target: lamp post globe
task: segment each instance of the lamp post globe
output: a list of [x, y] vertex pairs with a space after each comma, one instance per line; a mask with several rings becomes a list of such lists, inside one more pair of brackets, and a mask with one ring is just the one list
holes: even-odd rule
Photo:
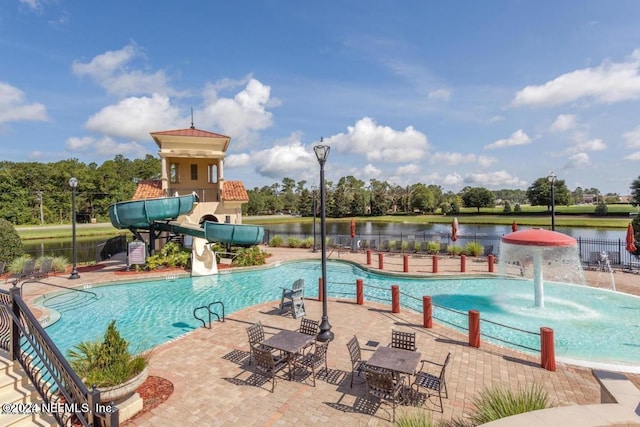
[[321, 249], [322, 299], [322, 315], [321, 322], [319, 326], [320, 331], [316, 339], [322, 342], [331, 341], [334, 337], [328, 318], [327, 309], [327, 285], [326, 262], [326, 202], [325, 204], [326, 192], [324, 174], [324, 168], [330, 149], [329, 145], [322, 145], [323, 138], [320, 139], [321, 144], [313, 147], [317, 159], [320, 165], [320, 206], [321, 228]]
[[547, 177], [548, 180], [551, 186], [551, 227], [552, 231], [555, 231], [555, 183], [557, 179], [557, 177], [553, 171], [551, 171]]
[[72, 272], [68, 279], [76, 279], [80, 278], [77, 269], [77, 252], [76, 229], [76, 189], [78, 185], [78, 180], [74, 177], [70, 178], [68, 183], [72, 190], [72, 219], [71, 217], [72, 225]]

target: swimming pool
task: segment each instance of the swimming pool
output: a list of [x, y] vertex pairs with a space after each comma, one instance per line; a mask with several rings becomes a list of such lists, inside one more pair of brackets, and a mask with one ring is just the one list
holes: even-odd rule
[[[595, 366], [602, 364], [620, 366], [630, 371], [640, 366], [640, 298], [585, 286], [545, 283], [545, 308], [534, 307], [533, 283], [526, 280], [468, 277], [419, 278], [391, 276], [366, 271], [354, 265], [338, 261], [329, 261], [327, 265], [328, 293], [330, 297], [354, 298], [356, 278], [364, 279], [365, 299], [385, 303], [390, 299], [390, 285], [398, 284], [402, 295], [402, 304], [421, 312], [422, 295], [430, 295], [435, 304], [466, 313], [470, 309], [481, 311], [481, 318], [537, 333], [542, 325], [554, 328], [556, 356], [560, 359], [587, 361]], [[250, 271], [230, 272], [206, 277], [169, 279], [94, 287], [86, 290], [93, 292], [96, 296], [74, 292], [59, 293], [42, 301], [44, 306], [60, 313], [59, 320], [47, 327], [47, 331], [63, 353], [80, 341], [100, 339], [110, 320], [116, 319], [118, 328], [131, 345], [133, 351], [142, 351], [176, 338], [203, 325], [193, 317], [193, 308], [219, 300], [224, 303], [227, 315], [249, 306], [280, 298], [280, 286], [289, 286], [295, 278], [305, 279], [307, 297], [317, 297], [318, 279], [321, 275], [319, 261], [298, 261]], [[482, 333], [528, 347], [539, 348], [539, 337], [482, 322]], [[435, 321], [451, 327], [467, 328], [467, 317], [435, 306], [433, 314]]]

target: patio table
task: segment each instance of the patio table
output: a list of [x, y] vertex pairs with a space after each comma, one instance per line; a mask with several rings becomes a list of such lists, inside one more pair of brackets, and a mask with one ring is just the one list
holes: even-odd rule
[[400, 373], [407, 374], [410, 376], [414, 374], [422, 356], [420, 352], [382, 346], [377, 348], [367, 362], [367, 365], [385, 369]]
[[292, 367], [292, 361], [296, 354], [298, 354], [302, 349], [315, 340], [314, 336], [309, 335], [295, 331], [287, 330], [282, 330], [263, 341], [263, 345], [274, 349], [282, 351], [288, 354], [288, 362], [289, 374], [290, 380], [293, 376]]

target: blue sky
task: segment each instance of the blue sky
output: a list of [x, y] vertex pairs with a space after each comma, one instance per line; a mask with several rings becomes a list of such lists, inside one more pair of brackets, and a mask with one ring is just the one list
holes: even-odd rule
[[52, 162], [70, 158], [99, 164], [119, 154], [132, 158], [158, 153], [149, 132], [190, 127], [192, 107], [196, 127], [232, 137], [224, 169], [225, 179], [243, 180], [247, 188], [272, 184], [286, 177], [318, 184], [319, 167], [312, 150], [322, 136], [331, 149], [325, 171], [330, 181], [350, 174], [368, 183], [371, 178], [404, 185], [420, 182], [456, 191], [466, 186], [525, 189], [536, 179], [552, 171], [572, 189], [594, 187], [603, 192], [629, 193], [630, 182], [640, 175], [640, 2], [634, 1], [332, 1], [137, 1], [5, 0], [0, 7], [0, 160]]

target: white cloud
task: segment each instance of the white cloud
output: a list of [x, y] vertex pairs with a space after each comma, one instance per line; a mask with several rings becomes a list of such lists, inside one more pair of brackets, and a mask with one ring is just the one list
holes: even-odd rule
[[436, 100], [447, 101], [451, 98], [451, 94], [450, 90], [446, 89], [438, 89], [433, 91], [429, 92], [428, 97], [429, 99]]
[[463, 181], [467, 184], [486, 187], [499, 188], [523, 188], [527, 185], [526, 181], [520, 179], [503, 170], [498, 171], [483, 173], [472, 173], [465, 176]]
[[640, 126], [639, 126], [634, 129], [623, 134], [623, 138], [624, 138], [626, 142], [626, 146], [629, 148], [635, 148], [640, 147]]
[[505, 121], [505, 117], [500, 115], [494, 115], [496, 116], [492, 116], [489, 120], [490, 123]]
[[396, 171], [396, 175], [415, 175], [419, 173], [421, 168], [421, 167], [415, 164], [410, 164], [403, 166], [399, 167]]
[[452, 152], [436, 152], [429, 156], [429, 160], [430, 164], [443, 164], [453, 166], [469, 163], [477, 164], [481, 167], [486, 167], [496, 162], [496, 159], [488, 156], [479, 156], [471, 153], [467, 154]]
[[30, 103], [26, 102], [24, 92], [17, 88], [5, 82], [0, 81], [0, 124], [9, 122], [24, 121], [44, 121], [48, 120], [47, 112], [45, 106], [39, 103]]
[[451, 173], [444, 176], [441, 181], [443, 185], [447, 186], [456, 187], [457, 187], [463, 184], [464, 180], [462, 176], [460, 174], [456, 173]]
[[576, 153], [570, 157], [568, 161], [564, 166], [565, 169], [569, 169], [578, 168], [582, 167], [589, 166], [591, 163], [590, 159], [587, 153]]
[[271, 88], [257, 80], [251, 77], [246, 83], [246, 87], [232, 98], [220, 98], [218, 92], [220, 88], [234, 88], [241, 82], [234, 82], [230, 80], [226, 80], [217, 84], [208, 84], [204, 91], [205, 105], [199, 120], [203, 122], [203, 126], [218, 129], [223, 133], [234, 137], [234, 148], [244, 149], [257, 139], [257, 132], [271, 127], [273, 123], [272, 113], [267, 111], [266, 107], [278, 104], [277, 100], [272, 100], [270, 96]]
[[334, 147], [340, 152], [350, 152], [365, 155], [366, 159], [372, 161], [399, 162], [411, 162], [423, 158], [430, 145], [425, 135], [410, 126], [399, 132], [387, 126], [377, 125], [374, 120], [368, 117], [363, 117], [353, 126], [349, 126], [346, 134], [342, 133], [325, 138], [325, 143]]
[[628, 155], [623, 158], [624, 160], [639, 161], [640, 161], [640, 152], [635, 152]]
[[225, 168], [244, 167], [251, 165], [251, 156], [245, 152], [240, 154], [231, 154], [225, 157], [224, 164]]
[[617, 63], [608, 61], [602, 62], [601, 66], [581, 69], [564, 74], [542, 85], [528, 86], [516, 93], [511, 103], [516, 106], [525, 105], [555, 106], [576, 101], [582, 98], [589, 98], [602, 103], [613, 103], [628, 100], [634, 100], [640, 98], [640, 76], [638, 72], [640, 68], [640, 50], [636, 50], [623, 62]]
[[88, 130], [113, 137], [121, 137], [141, 141], [150, 139], [149, 132], [179, 127], [179, 123], [184, 123], [184, 119], [180, 117], [179, 112], [176, 107], [172, 106], [168, 97], [163, 95], [155, 94], [151, 97], [143, 97], [139, 98], [133, 97], [121, 100], [118, 104], [107, 106], [87, 120], [85, 126]]
[[508, 147], [521, 145], [525, 145], [530, 144], [532, 140], [522, 129], [518, 129], [518, 130], [511, 134], [509, 138], [501, 139], [494, 142], [485, 146], [484, 149], [490, 150], [492, 149]]
[[554, 122], [550, 127], [550, 132], [562, 132], [573, 129], [577, 126], [577, 119], [575, 115], [567, 114], [562, 114], [557, 116], [556, 120]]
[[590, 140], [576, 143], [571, 147], [570, 151], [573, 152], [596, 151], [601, 151], [607, 149], [607, 145], [600, 139], [592, 139]]
[[108, 51], [96, 56], [90, 62], [85, 63], [75, 60], [72, 65], [72, 72], [79, 76], [86, 76], [92, 78], [110, 94], [122, 97], [136, 95], [150, 95], [155, 93], [166, 94], [175, 94], [174, 90], [169, 87], [167, 77], [164, 71], [157, 71], [153, 73], [146, 73], [142, 71], [130, 68], [129, 64], [135, 59], [144, 56], [138, 47], [134, 44], [130, 44], [119, 50], [115, 51]]
[[279, 180], [285, 177], [289, 177], [305, 171], [317, 169], [317, 160], [312, 155], [312, 151], [303, 146], [300, 142], [296, 141], [288, 145], [276, 145], [268, 149], [251, 153], [251, 160], [255, 165], [255, 170], [263, 176]]
[[127, 157], [131, 157], [142, 158], [150, 152], [137, 142], [119, 143], [108, 137], [103, 137], [98, 139], [91, 137], [70, 137], [65, 144], [66, 149], [74, 153], [79, 153], [77, 152], [96, 154], [103, 156], [113, 156], [121, 154]]
[[364, 177], [369, 178], [373, 178], [380, 177], [382, 173], [382, 171], [371, 164], [367, 164], [363, 169]]
[[43, 8], [42, 4], [40, 0], [19, 0], [19, 3], [28, 7], [31, 11], [38, 12], [42, 12]]

